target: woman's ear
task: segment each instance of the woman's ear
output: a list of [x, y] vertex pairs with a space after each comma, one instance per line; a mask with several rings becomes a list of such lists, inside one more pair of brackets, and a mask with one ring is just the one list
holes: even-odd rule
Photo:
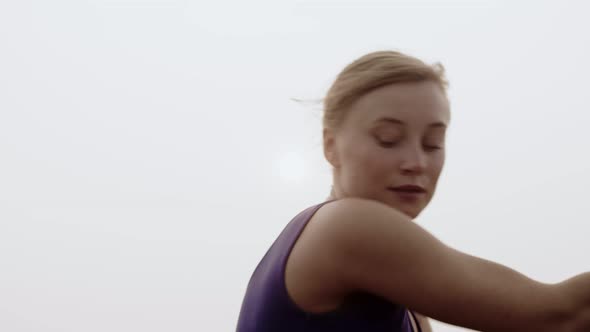
[[333, 168], [339, 168], [339, 163], [335, 139], [336, 139], [334, 130], [324, 128], [323, 133], [323, 145], [324, 155], [327, 161], [331, 164]]

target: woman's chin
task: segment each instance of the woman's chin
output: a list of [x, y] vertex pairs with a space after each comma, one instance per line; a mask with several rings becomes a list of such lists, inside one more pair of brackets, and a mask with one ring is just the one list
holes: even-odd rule
[[397, 202], [393, 203], [386, 204], [404, 214], [410, 218], [413, 219], [417, 217], [420, 214], [421, 210], [416, 207], [406, 206], [402, 206]]

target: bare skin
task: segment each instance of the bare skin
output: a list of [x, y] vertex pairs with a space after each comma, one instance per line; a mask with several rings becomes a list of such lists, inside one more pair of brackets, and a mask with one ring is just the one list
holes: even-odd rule
[[[432, 332], [432, 328], [429, 320], [428, 317], [426, 317], [419, 313], [415, 312], [415, 314], [418, 320], [418, 322], [421, 328], [422, 332]], [[416, 331], [418, 330], [416, 326], [413, 326], [414, 330]]]
[[[324, 153], [334, 170], [334, 184], [331, 199], [337, 200], [324, 205], [313, 216], [296, 243], [288, 260], [285, 278], [287, 289], [294, 302], [305, 311], [319, 313], [336, 309], [347, 295], [360, 291], [376, 294], [418, 312], [422, 327], [430, 328], [426, 317], [481, 331], [590, 331], [590, 274], [583, 274], [557, 284], [546, 284], [531, 279], [505, 266], [466, 254], [447, 246], [412, 221], [427, 205], [432, 197], [444, 162], [444, 135], [450, 119], [447, 99], [437, 85], [429, 82], [390, 85], [366, 94], [353, 105], [340, 129], [324, 131]], [[393, 188], [408, 184], [423, 187], [423, 192], [416, 194], [401, 193]]]

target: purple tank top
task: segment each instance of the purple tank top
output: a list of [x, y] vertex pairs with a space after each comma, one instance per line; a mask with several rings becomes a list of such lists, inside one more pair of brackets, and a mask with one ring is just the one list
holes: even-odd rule
[[237, 326], [237, 332], [350, 332], [354, 331], [373, 332], [413, 332], [407, 309], [384, 299], [370, 294], [359, 294], [351, 295], [337, 310], [320, 314], [307, 313], [298, 307], [291, 299], [287, 292], [284, 280], [287, 259], [294, 245], [305, 226], [313, 215], [320, 207], [329, 202], [325, 202], [308, 208], [297, 215], [284, 229], [259, 263], [250, 279], [242, 305]]

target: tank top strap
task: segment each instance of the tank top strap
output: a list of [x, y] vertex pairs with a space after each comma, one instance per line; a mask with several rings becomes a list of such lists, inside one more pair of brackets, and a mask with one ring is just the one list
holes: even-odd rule
[[409, 310], [408, 311], [412, 317], [415, 323], [418, 330], [418, 332], [422, 332], [421, 327], [417, 318], [413, 312], [414, 311]]

